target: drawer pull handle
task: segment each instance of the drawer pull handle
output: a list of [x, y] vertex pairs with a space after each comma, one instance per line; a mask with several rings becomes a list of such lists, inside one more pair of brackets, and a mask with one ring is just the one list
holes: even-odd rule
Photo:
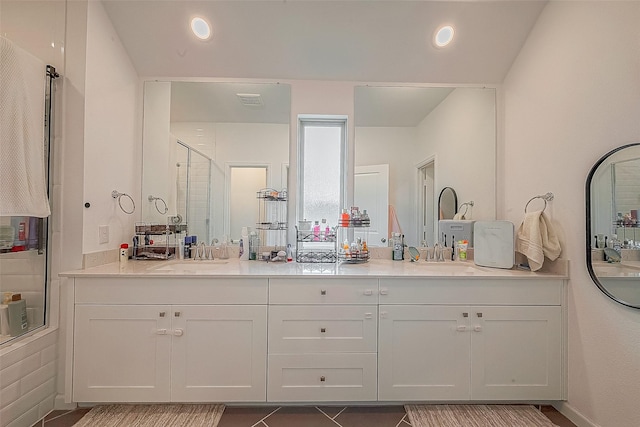
[[325, 333], [326, 331], [326, 327], [325, 329], [324, 327], [320, 329], [321, 333]]
[[176, 311], [174, 314], [175, 317], [180, 317], [181, 313], [182, 312]]
[[457, 326], [456, 330], [459, 332], [465, 332], [467, 329], [468, 328], [464, 325], [461, 325]]
[[175, 336], [179, 336], [178, 337], [183, 335], [184, 334], [184, 330], [182, 329], [176, 329], [173, 331], [173, 335]]
[[482, 326], [480, 325], [475, 325], [474, 327], [474, 331], [477, 332], [481, 332], [482, 330]]
[[159, 312], [159, 317], [165, 317], [166, 313], [164, 312]]
[[157, 335], [166, 335], [167, 333], [167, 329], [157, 329], [156, 332]]
[[379, 291], [380, 295], [387, 295], [388, 293], [388, 289], [382, 289]]
[[467, 318], [468, 316], [469, 318], [469, 314], [468, 312], [464, 312], [462, 313], [463, 317]]
[[325, 382], [326, 380], [325, 376], [321, 376], [320, 379], [321, 382]]
[[373, 295], [373, 291], [369, 289], [368, 289], [364, 291], [364, 295], [366, 296], [370, 296]]
[[365, 313], [365, 319], [372, 319], [373, 317], [372, 313]]
[[320, 291], [321, 295], [327, 295], [327, 291], [323, 289]]
[[482, 312], [478, 312], [477, 315], [478, 318], [482, 318], [483, 317], [483, 313]]

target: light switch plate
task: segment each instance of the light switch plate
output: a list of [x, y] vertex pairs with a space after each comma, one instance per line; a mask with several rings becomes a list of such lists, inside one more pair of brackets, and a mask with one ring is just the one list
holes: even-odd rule
[[99, 244], [109, 243], [109, 226], [107, 225], [102, 225], [104, 226], [99, 226]]

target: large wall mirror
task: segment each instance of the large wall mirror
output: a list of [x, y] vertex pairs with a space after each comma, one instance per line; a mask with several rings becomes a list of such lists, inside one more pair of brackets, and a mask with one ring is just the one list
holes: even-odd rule
[[586, 244], [586, 260], [589, 273], [600, 290], [615, 301], [634, 308], [640, 308], [640, 226], [638, 215], [640, 208], [640, 143], [633, 143], [615, 149], [598, 160], [588, 175], [586, 185], [586, 213], [587, 217]]
[[165, 224], [170, 216], [180, 216], [187, 225], [189, 234], [198, 236], [199, 241], [210, 242], [227, 236], [238, 240], [243, 226], [254, 227], [258, 216], [257, 191], [266, 188], [286, 189], [289, 157], [290, 86], [285, 84], [261, 84], [218, 82], [147, 81], [144, 86], [142, 217], [144, 222]]
[[492, 220], [496, 218], [496, 89], [465, 87], [380, 87], [364, 86], [355, 88], [355, 170], [354, 201], [359, 207], [368, 209], [372, 222], [371, 244], [385, 244], [380, 240], [392, 232], [402, 232], [408, 245], [418, 246], [424, 242], [433, 247], [437, 231], [439, 193], [446, 187], [454, 188], [461, 203], [474, 201], [473, 212], [469, 212], [468, 218], [478, 220]]

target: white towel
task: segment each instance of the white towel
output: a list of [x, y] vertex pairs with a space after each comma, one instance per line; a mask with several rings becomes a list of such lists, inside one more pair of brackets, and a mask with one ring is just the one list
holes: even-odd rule
[[50, 215], [50, 209], [47, 194], [47, 182], [45, 171], [44, 115], [46, 67], [40, 60], [4, 38], [0, 36], [0, 216], [20, 216], [43, 217]]
[[561, 252], [561, 247], [556, 233], [550, 221], [543, 211], [538, 211], [525, 214], [524, 219], [518, 230], [516, 238], [516, 251], [525, 255], [528, 259], [531, 271], [537, 271], [542, 267], [545, 257], [553, 261], [558, 258]]

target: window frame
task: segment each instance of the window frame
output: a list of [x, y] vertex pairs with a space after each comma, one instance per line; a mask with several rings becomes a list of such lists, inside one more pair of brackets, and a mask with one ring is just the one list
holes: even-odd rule
[[[298, 128], [297, 155], [297, 174], [296, 181], [297, 187], [296, 222], [302, 220], [302, 216], [304, 211], [304, 162], [305, 128], [309, 126], [317, 126], [336, 127], [340, 128], [341, 139], [340, 144], [340, 190], [339, 203], [343, 208], [347, 206], [348, 169], [348, 116], [344, 115], [299, 115], [297, 123]], [[336, 216], [340, 213], [336, 211]]]

